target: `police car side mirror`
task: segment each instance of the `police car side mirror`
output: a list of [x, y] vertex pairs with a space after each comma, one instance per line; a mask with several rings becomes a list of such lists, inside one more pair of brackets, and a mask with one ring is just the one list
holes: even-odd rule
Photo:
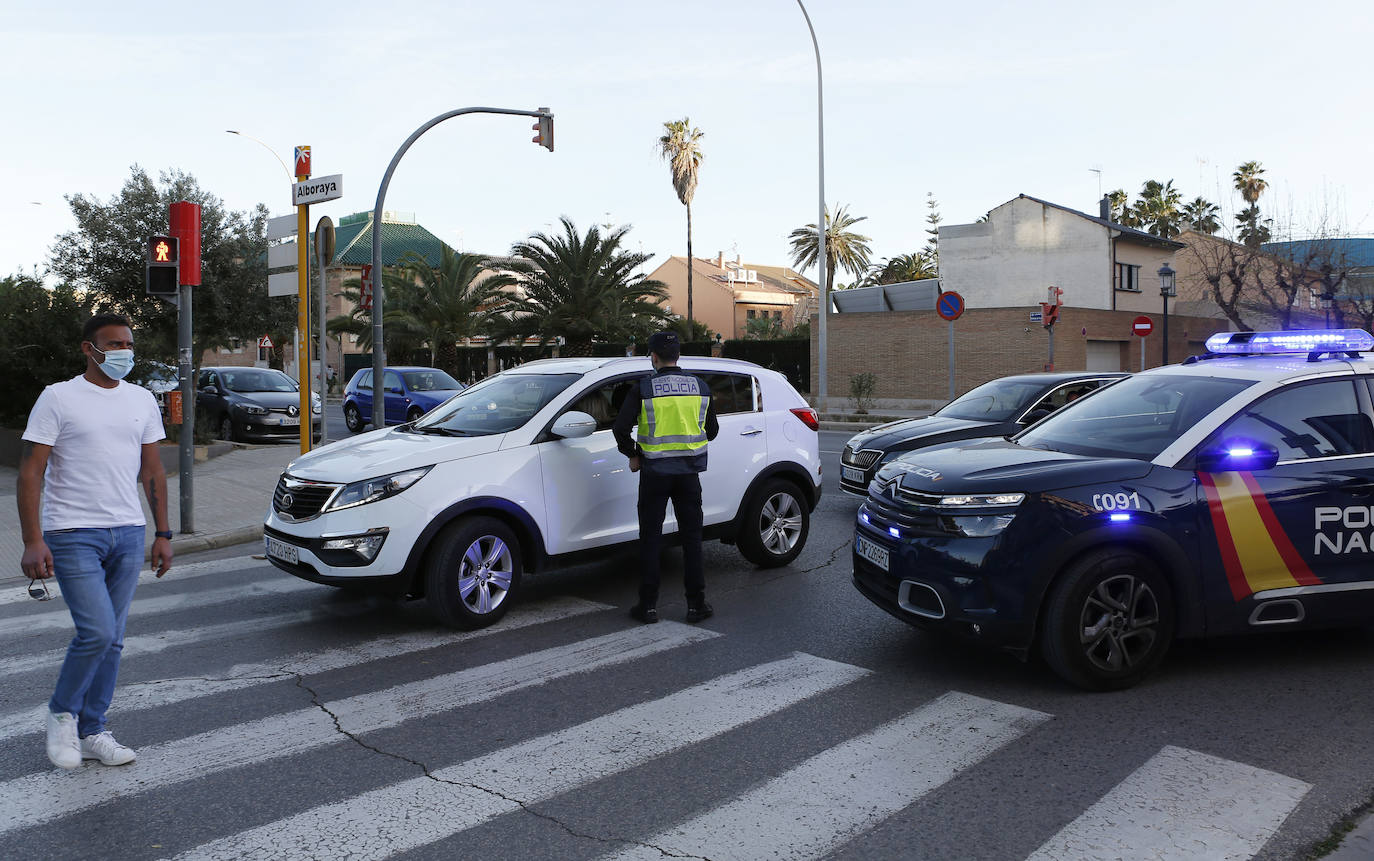
[[1279, 457], [1278, 449], [1272, 445], [1244, 442], [1229, 441], [1210, 445], [1198, 453], [1196, 461], [1196, 469], [1201, 472], [1213, 473], [1239, 471], [1261, 471], [1271, 469], [1277, 464]]
[[569, 411], [560, 416], [552, 426], [551, 433], [558, 437], [571, 439], [587, 437], [597, 429], [597, 421], [590, 415], [584, 412], [576, 411]]

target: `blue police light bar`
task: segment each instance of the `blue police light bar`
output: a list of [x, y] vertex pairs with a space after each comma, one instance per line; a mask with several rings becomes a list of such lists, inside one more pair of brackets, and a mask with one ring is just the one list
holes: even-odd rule
[[1127, 522], [1132, 518], [1129, 512], [1118, 512], [1110, 514], [1109, 519], [1113, 522]]
[[891, 536], [897, 538], [901, 538], [900, 530], [896, 527], [889, 527], [888, 531]]
[[1205, 340], [1208, 353], [1219, 354], [1301, 353], [1324, 352], [1362, 352], [1374, 349], [1374, 335], [1360, 329], [1339, 329], [1335, 330], [1301, 330], [1266, 332], [1217, 333]]

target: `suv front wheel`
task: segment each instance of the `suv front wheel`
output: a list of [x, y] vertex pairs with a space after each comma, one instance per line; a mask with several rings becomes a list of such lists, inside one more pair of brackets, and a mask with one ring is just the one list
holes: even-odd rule
[[446, 626], [468, 629], [486, 627], [499, 621], [506, 613], [521, 582], [523, 563], [519, 542], [513, 531], [499, 520], [487, 516], [461, 519], [447, 527], [437, 540], [426, 562], [426, 600], [434, 614]]
[[783, 479], [773, 479], [766, 482], [752, 493], [745, 505], [741, 520], [740, 532], [736, 539], [740, 551], [748, 561], [762, 568], [780, 567], [791, 563], [804, 547], [809, 531], [809, 513], [806, 503], [796, 485]]

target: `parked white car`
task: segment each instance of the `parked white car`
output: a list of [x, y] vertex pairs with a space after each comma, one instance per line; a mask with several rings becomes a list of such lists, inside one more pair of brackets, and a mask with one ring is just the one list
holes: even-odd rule
[[[647, 357], [602, 359], [554, 359], [528, 363], [481, 381], [412, 423], [367, 433], [320, 448], [291, 462], [279, 480], [265, 525], [266, 553], [274, 565], [301, 578], [330, 585], [379, 588], [397, 596], [424, 597], [442, 622], [459, 627], [481, 627], [498, 621], [518, 594], [523, 576], [567, 563], [607, 557], [607, 549], [636, 542], [638, 475], [632, 474], [609, 429], [626, 394], [651, 370]], [[737, 545], [747, 560], [764, 567], [787, 565], [802, 551], [821, 489], [817, 415], [781, 374], [744, 361], [683, 356], [679, 365], [709, 382], [721, 432], [709, 446], [708, 469], [702, 476], [705, 534]], [[663, 528], [666, 537], [677, 532], [671, 513]]]

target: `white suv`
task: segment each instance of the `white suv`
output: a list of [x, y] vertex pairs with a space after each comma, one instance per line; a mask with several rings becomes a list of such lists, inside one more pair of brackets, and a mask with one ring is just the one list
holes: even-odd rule
[[[460, 627], [482, 627], [500, 619], [519, 590], [522, 577], [560, 564], [606, 557], [608, 548], [636, 542], [638, 476], [631, 472], [609, 429], [627, 392], [652, 371], [647, 358], [538, 360], [497, 374], [453, 397], [415, 422], [333, 443], [292, 461], [279, 480], [264, 530], [267, 556], [277, 567], [306, 580], [344, 587], [378, 587], [397, 596], [425, 597], [440, 621]], [[702, 476], [705, 534], [736, 545], [748, 560], [764, 568], [789, 564], [802, 550], [821, 490], [817, 416], [781, 374], [744, 361], [683, 356], [680, 366], [708, 381], [721, 429], [709, 446], [708, 469]], [[677, 532], [671, 513], [664, 527], [665, 536]]]

